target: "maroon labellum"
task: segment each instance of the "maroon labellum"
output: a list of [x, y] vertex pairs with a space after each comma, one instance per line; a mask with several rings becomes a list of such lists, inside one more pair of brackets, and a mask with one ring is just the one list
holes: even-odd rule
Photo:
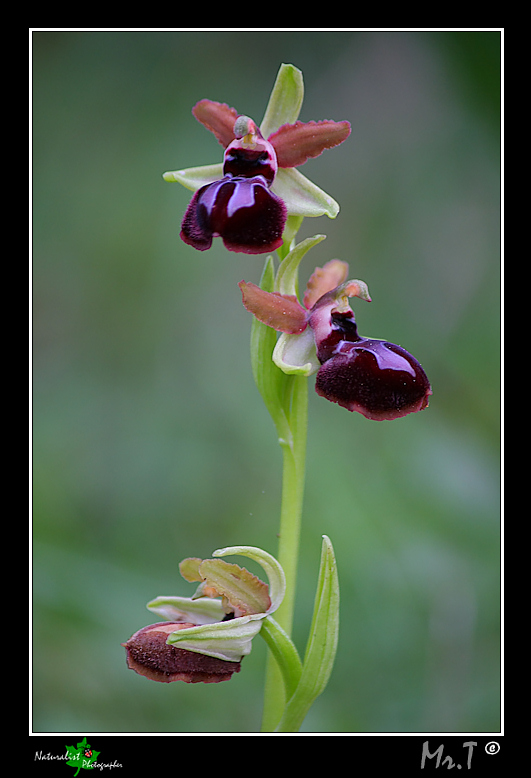
[[170, 645], [166, 642], [170, 633], [194, 626], [190, 623], [161, 622], [140, 629], [123, 645], [126, 649], [128, 667], [139, 674], [156, 681], [166, 683], [181, 681], [189, 683], [216, 683], [229, 680], [234, 672], [239, 672], [241, 668], [240, 662], [230, 662]]

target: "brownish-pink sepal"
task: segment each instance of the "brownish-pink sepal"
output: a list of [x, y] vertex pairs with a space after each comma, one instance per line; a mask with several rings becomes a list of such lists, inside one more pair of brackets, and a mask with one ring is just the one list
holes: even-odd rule
[[252, 282], [240, 281], [239, 286], [242, 292], [243, 306], [260, 321], [275, 330], [291, 334], [297, 334], [303, 332], [307, 325], [307, 312], [300, 304], [295, 295], [284, 295], [275, 292], [271, 293], [263, 290]]
[[325, 150], [341, 144], [348, 137], [351, 131], [351, 124], [347, 121], [337, 122], [329, 120], [305, 122], [298, 121], [293, 124], [284, 124], [276, 132], [269, 136], [268, 140], [273, 146], [277, 155], [278, 165], [283, 168], [295, 167], [303, 164], [310, 158], [317, 157]]
[[227, 105], [207, 99], [203, 99], [196, 104], [192, 110], [194, 117], [216, 136], [221, 145], [225, 148], [235, 139], [234, 128], [235, 123], [239, 115], [237, 111]]
[[314, 272], [308, 281], [303, 301], [306, 309], [310, 310], [317, 301], [325, 294], [331, 291], [345, 282], [347, 278], [349, 268], [348, 263], [342, 261], [338, 259], [328, 261], [323, 267], [316, 267]]

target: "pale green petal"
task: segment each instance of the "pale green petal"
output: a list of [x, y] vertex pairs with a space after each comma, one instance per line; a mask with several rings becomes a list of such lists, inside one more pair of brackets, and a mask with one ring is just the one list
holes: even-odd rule
[[320, 368], [320, 363], [317, 357], [314, 334], [309, 326], [301, 333], [296, 335], [285, 333], [281, 334], [274, 349], [272, 358], [274, 363], [285, 373], [289, 375], [302, 375], [307, 377], [316, 372]]
[[280, 605], [284, 596], [286, 584], [284, 571], [277, 560], [272, 556], [260, 548], [245, 546], [233, 546], [220, 549], [213, 552], [212, 556], [217, 557], [221, 557], [229, 555], [239, 555], [247, 557], [257, 562], [263, 568], [267, 575], [269, 583], [269, 594], [271, 605], [266, 613], [273, 613]]
[[314, 217], [326, 215], [330, 218], [335, 218], [339, 211], [339, 204], [325, 192], [294, 168], [284, 169], [280, 168], [277, 173], [271, 190], [283, 199], [290, 214], [296, 214], [306, 217]]
[[227, 661], [240, 661], [242, 657], [250, 653], [253, 639], [260, 630], [265, 614], [258, 614], [232, 619], [232, 620], [183, 629], [169, 634], [167, 644], [176, 645], [183, 649], [207, 655]]
[[207, 184], [220, 180], [223, 176], [223, 163], [189, 168], [175, 171], [165, 172], [163, 175], [164, 180], [170, 182], [177, 182], [181, 184], [186, 188], [190, 190], [195, 191]]
[[304, 87], [302, 71], [290, 64], [282, 64], [280, 68], [260, 127], [263, 137], [267, 139], [270, 135], [278, 130], [285, 123], [293, 124], [298, 118], [304, 97]]
[[208, 624], [218, 622], [224, 618], [225, 614], [220, 599], [203, 598], [194, 600], [190, 598], [174, 596], [160, 596], [148, 603], [147, 608], [154, 613], [169, 621], [189, 622], [198, 625]]

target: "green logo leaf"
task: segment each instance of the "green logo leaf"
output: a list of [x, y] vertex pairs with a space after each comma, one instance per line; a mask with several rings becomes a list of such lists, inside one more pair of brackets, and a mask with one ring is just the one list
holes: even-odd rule
[[67, 745], [66, 750], [68, 758], [67, 765], [71, 767], [77, 768], [74, 778], [78, 775], [80, 769], [92, 769], [93, 766], [101, 752], [96, 751], [91, 748], [85, 736], [82, 741], [78, 743], [76, 747]]

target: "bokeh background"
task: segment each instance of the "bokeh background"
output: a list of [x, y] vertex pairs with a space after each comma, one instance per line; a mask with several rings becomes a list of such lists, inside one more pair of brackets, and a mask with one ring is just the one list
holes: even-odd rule
[[370, 422], [310, 393], [308, 471], [294, 640], [303, 652], [312, 611], [322, 534], [329, 534], [336, 549], [341, 587], [341, 634], [336, 665], [328, 687], [303, 723], [305, 732], [490, 732], [500, 728], [499, 328], [500, 226], [500, 32], [454, 31], [165, 31], [33, 32], [33, 433], [34, 515], [33, 728], [35, 732], [254, 732], [260, 725], [266, 645], [258, 638], [239, 675], [220, 685], [154, 684], [128, 670], [121, 642], [152, 619], [144, 604], [158, 594], [191, 594], [194, 587], [180, 579], [178, 561], [231, 544], [257, 545], [276, 553], [282, 453], [253, 381], [249, 361], [250, 315], [243, 309], [237, 281], [259, 281], [264, 258], [226, 252], [218, 239], [210, 252], [200, 254], [180, 241], [179, 228], [190, 192], [161, 178], [163, 171], [222, 161], [222, 147], [190, 114], [194, 103], [204, 97], [227, 103], [260, 121], [280, 63], [293, 63], [304, 72], [306, 90], [301, 119], [349, 119], [353, 132], [345, 144], [304, 165], [303, 172], [337, 199], [342, 209], [337, 219], [305, 219], [300, 238], [323, 232], [329, 237], [307, 255], [300, 269], [303, 282], [317, 265], [335, 257], [350, 261], [351, 275], [366, 280], [374, 302], [354, 305], [361, 334], [401, 343], [421, 361], [434, 386], [429, 410], [392, 422]]

